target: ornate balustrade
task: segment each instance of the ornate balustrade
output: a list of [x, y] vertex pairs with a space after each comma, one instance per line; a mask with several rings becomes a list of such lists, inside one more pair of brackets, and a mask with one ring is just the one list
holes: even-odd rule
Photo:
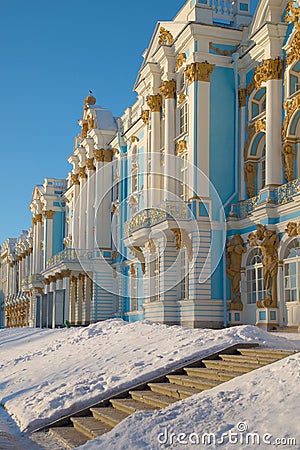
[[99, 258], [107, 258], [111, 257], [111, 250], [103, 251], [99, 249], [92, 250], [82, 249], [77, 249], [67, 248], [47, 260], [46, 265], [46, 269], [54, 266], [62, 262], [90, 261]]
[[247, 217], [257, 208], [267, 204], [270, 205], [277, 206], [293, 201], [295, 195], [300, 194], [300, 179], [296, 179], [278, 187], [270, 187], [266, 189], [261, 190], [259, 195], [244, 201], [239, 202], [238, 204], [234, 204], [231, 206], [230, 217], [231, 218], [243, 219]]

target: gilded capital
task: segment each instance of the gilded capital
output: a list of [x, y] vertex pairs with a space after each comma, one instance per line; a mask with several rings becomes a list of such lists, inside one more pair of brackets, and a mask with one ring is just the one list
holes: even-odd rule
[[51, 219], [49, 220], [53, 219], [55, 212], [56, 211], [50, 210], [46, 211], [43, 211], [43, 215], [45, 219]]
[[96, 170], [96, 169], [94, 165], [94, 158], [90, 158], [86, 159], [86, 166], [88, 170]]
[[169, 81], [164, 81], [161, 86], [160, 89], [161, 94], [167, 99], [172, 99], [175, 97], [176, 89], [176, 82], [173, 80]]
[[179, 53], [177, 57], [175, 71], [178, 71], [183, 65], [185, 61], [186, 63], [186, 54], [184, 53]]
[[79, 177], [83, 179], [86, 179], [87, 177], [86, 170], [85, 172], [85, 167], [81, 167], [78, 169], [79, 175]]
[[37, 214], [35, 215], [36, 223], [42, 222], [42, 214]]
[[150, 112], [147, 108], [147, 110], [144, 110], [141, 115], [141, 118], [145, 126], [148, 125], [149, 121]]
[[103, 151], [105, 150], [101, 149], [98, 149], [93, 151], [96, 162], [103, 162], [104, 160], [104, 156]]
[[255, 67], [254, 75], [254, 79], [256, 88], [260, 88], [262, 83], [271, 80], [278, 80], [282, 79], [283, 69], [284, 64], [282, 59], [276, 58], [278, 59], [270, 59], [263, 61], [263, 64]]
[[152, 113], [153, 112], [160, 112], [162, 105], [162, 98], [160, 94], [156, 94], [158, 95], [152, 95], [148, 96], [147, 101], [147, 103]]
[[103, 149], [104, 161], [105, 162], [111, 162], [112, 160], [113, 155], [113, 151], [110, 149], [105, 149], [104, 151]]
[[241, 88], [241, 90], [240, 88], [238, 92], [239, 100], [239, 106], [241, 107], [245, 107], [246, 105], [247, 89], [243, 88]]
[[71, 178], [72, 182], [74, 185], [78, 185], [80, 184], [78, 174], [71, 174]]
[[185, 69], [185, 73], [188, 80], [189, 84], [191, 84], [196, 81], [201, 81], [210, 82], [210, 76], [214, 69], [215, 65], [211, 64], [210, 64], [206, 61], [201, 63], [197, 62], [191, 64]]

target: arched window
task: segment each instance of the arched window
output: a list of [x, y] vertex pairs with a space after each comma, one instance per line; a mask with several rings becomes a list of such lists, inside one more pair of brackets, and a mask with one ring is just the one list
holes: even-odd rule
[[265, 113], [266, 109], [266, 88], [261, 88], [256, 92], [252, 98], [252, 100], [250, 103], [250, 113], [249, 115], [251, 120], [258, 117], [264, 113]]
[[300, 302], [300, 245], [300, 239], [293, 239], [289, 244], [287, 248], [285, 253], [284, 266], [284, 296], [286, 302]]
[[250, 253], [248, 257], [247, 265], [246, 269], [247, 291], [247, 304], [256, 304], [258, 300], [263, 300], [265, 296], [265, 291], [263, 277], [263, 273], [262, 256], [260, 248], [256, 247]]
[[300, 61], [299, 61], [290, 69], [289, 74], [289, 94], [290, 96], [294, 94], [299, 91], [300, 91]]

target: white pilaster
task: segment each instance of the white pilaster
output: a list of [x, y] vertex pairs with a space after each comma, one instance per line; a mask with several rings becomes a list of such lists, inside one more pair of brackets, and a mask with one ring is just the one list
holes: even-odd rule
[[163, 82], [161, 89], [161, 93], [165, 96], [165, 141], [164, 145], [165, 151], [164, 182], [164, 199], [167, 200], [169, 192], [174, 193], [175, 187], [175, 182], [174, 177], [176, 176], [175, 171], [174, 145], [175, 133], [175, 102], [176, 84], [174, 80]]
[[160, 173], [161, 175], [160, 152], [161, 143], [160, 130], [160, 116], [161, 112], [162, 100], [161, 95], [150, 95], [147, 100], [148, 105], [151, 111], [151, 174], [151, 178], [150, 187], [152, 191], [151, 194], [151, 206], [153, 207], [158, 205], [160, 201], [160, 194], [159, 189], [161, 189], [161, 180]]
[[279, 185], [282, 183], [282, 174], [281, 151], [281, 139], [282, 117], [282, 80], [275, 79], [271, 79], [266, 82], [267, 89], [266, 90], [266, 186]]

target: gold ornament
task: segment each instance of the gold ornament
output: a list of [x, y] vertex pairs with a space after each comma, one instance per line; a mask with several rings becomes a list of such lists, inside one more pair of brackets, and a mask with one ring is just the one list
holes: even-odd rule
[[161, 86], [160, 89], [161, 94], [167, 99], [172, 99], [175, 97], [176, 89], [176, 82], [173, 80], [169, 81], [164, 81]]
[[171, 45], [174, 41], [174, 39], [172, 35], [168, 30], [163, 27], [160, 28], [159, 41], [159, 45]]
[[186, 54], [184, 53], [179, 53], [177, 57], [176, 63], [175, 72], [179, 70], [183, 65], [186, 61]]
[[262, 83], [271, 80], [278, 80], [282, 79], [284, 62], [279, 58], [274, 59], [269, 59], [263, 61], [262, 65], [255, 67], [254, 76], [255, 85], [257, 89], [260, 88]]
[[197, 62], [191, 64], [185, 69], [185, 73], [188, 80], [189, 84], [191, 84], [196, 81], [201, 81], [210, 82], [210, 76], [213, 71], [215, 66], [214, 64], [210, 64], [206, 61], [201, 63]]

